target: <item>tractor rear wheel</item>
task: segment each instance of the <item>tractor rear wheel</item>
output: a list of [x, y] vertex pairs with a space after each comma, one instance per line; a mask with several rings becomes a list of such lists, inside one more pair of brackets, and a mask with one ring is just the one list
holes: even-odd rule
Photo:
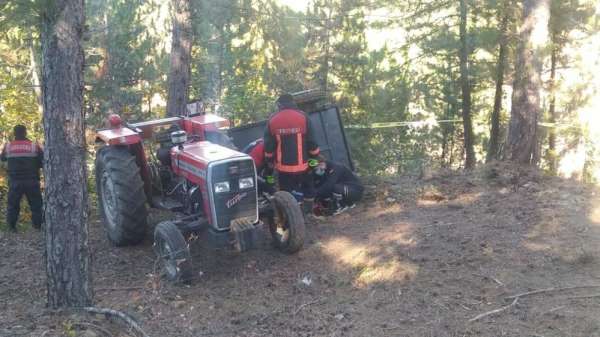
[[96, 183], [99, 207], [101, 215], [104, 221], [105, 227], [109, 240], [117, 246], [121, 246], [137, 244], [143, 240], [146, 232], [147, 222], [146, 196], [144, 190], [144, 186], [140, 175], [140, 171], [135, 161], [135, 157], [131, 155], [126, 147], [106, 146], [99, 149], [96, 156], [95, 169]]
[[154, 234], [154, 249], [163, 266], [163, 269], [168, 280], [176, 282], [186, 282], [190, 280], [192, 276], [192, 261], [189, 246], [183, 235], [177, 226], [171, 221], [163, 221], [156, 226]]
[[305, 235], [305, 229], [304, 218], [297, 200], [289, 192], [279, 191], [273, 195], [271, 202], [273, 210], [273, 215], [266, 219], [268, 223], [269, 229], [273, 240], [273, 244], [280, 250], [285, 253], [292, 254], [297, 252], [303, 247]]

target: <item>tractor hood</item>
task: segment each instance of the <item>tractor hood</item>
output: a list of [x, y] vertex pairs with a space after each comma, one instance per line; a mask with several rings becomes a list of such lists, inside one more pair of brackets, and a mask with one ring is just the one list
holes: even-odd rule
[[180, 155], [196, 162], [199, 162], [206, 165], [212, 162], [239, 157], [247, 157], [246, 154], [234, 150], [206, 141], [201, 141], [188, 144], [184, 144], [182, 151], [177, 147], [173, 147], [171, 151], [172, 155], [175, 156]]
[[[202, 192], [205, 214], [209, 217], [211, 225], [217, 230], [227, 230], [235, 223], [255, 224], [258, 220], [256, 173], [254, 163], [249, 155], [206, 141], [184, 144], [181, 149], [176, 146], [171, 149], [171, 163], [174, 173], [185, 178], [199, 186]], [[226, 186], [221, 190], [217, 190], [217, 183], [221, 186]], [[240, 184], [243, 178], [247, 183], [249, 178], [249, 184]]]
[[248, 155], [207, 141], [202, 141], [185, 144], [180, 148], [176, 146], [171, 149], [171, 163], [173, 171], [177, 174], [183, 176], [196, 184], [203, 185], [207, 177], [207, 170], [212, 163], [244, 160], [251, 159]]

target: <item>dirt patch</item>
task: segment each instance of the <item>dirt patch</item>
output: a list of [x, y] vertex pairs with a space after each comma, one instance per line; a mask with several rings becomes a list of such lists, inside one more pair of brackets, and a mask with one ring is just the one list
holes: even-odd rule
[[[97, 220], [90, 225], [96, 305], [124, 311], [136, 318], [151, 336], [583, 336], [600, 336], [600, 288], [586, 288], [548, 292], [522, 298], [513, 306], [473, 322], [468, 321], [480, 314], [510, 305], [512, 301], [508, 296], [536, 289], [600, 284], [600, 195], [597, 190], [571, 181], [544, 177], [532, 171], [512, 171], [494, 166], [469, 174], [445, 173], [424, 181], [402, 178], [372, 184], [370, 201], [349, 212], [308, 227], [309, 237], [305, 249], [295, 256], [279, 254], [265, 241], [263, 248], [241, 255], [204, 248], [201, 236], [193, 249], [196, 278], [191, 285], [172, 285], [158, 277], [149, 238], [140, 247], [114, 248], [108, 242]], [[94, 332], [98, 337], [107, 333], [72, 324], [82, 322], [100, 326], [114, 336], [134, 336], [117, 323], [109, 323], [101, 317], [51, 313], [44, 308], [45, 288], [41, 233], [30, 231], [18, 235], [0, 233], [0, 336], [71, 336]]]

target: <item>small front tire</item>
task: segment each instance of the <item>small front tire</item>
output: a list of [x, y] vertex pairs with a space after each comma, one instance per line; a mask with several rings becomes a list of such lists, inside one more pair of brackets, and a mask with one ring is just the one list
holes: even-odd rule
[[297, 200], [288, 192], [283, 191], [279, 191], [273, 194], [271, 201], [271, 205], [273, 209], [272, 215], [265, 219], [269, 227], [272, 238], [273, 244], [281, 251], [288, 254], [292, 254], [297, 252], [304, 246], [305, 230], [304, 218]]
[[179, 229], [172, 221], [163, 221], [156, 226], [154, 233], [154, 249], [163, 266], [163, 269], [168, 280], [175, 282], [188, 282], [192, 277], [192, 262], [189, 245]]

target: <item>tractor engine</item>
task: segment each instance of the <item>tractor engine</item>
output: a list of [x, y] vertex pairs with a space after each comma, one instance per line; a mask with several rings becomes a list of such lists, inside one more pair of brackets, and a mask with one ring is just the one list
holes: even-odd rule
[[254, 162], [250, 157], [243, 153], [206, 141], [175, 143], [169, 150], [169, 157], [159, 148], [157, 156], [163, 169], [159, 171], [165, 197], [181, 204], [181, 210], [188, 215], [201, 214], [207, 219], [213, 230], [221, 231], [228, 230], [234, 225], [248, 225], [255, 224], [258, 220], [256, 177]]

